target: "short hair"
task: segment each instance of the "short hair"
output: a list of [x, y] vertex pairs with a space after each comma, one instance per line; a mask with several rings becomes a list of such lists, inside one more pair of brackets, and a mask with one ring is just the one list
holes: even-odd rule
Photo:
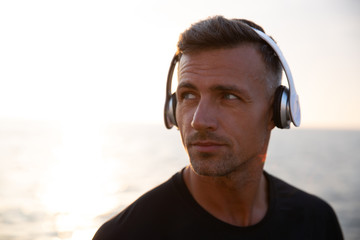
[[234, 48], [243, 44], [253, 44], [255, 48], [259, 51], [265, 64], [267, 70], [269, 74], [266, 78], [268, 82], [268, 88], [270, 96], [274, 94], [276, 88], [281, 84], [282, 72], [282, 67], [280, 61], [271, 46], [270, 46], [255, 33], [250, 27], [255, 28], [263, 32], [264, 32], [263, 28], [251, 21], [244, 19], [227, 19], [222, 16], [214, 16], [198, 22], [192, 25], [180, 35], [177, 47], [177, 54], [188, 54], [208, 50]]

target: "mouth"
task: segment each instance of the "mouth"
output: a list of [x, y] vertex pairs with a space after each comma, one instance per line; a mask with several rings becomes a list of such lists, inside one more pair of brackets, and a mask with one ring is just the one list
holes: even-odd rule
[[198, 152], [207, 152], [207, 153], [219, 151], [221, 148], [225, 146], [225, 144], [217, 142], [209, 141], [197, 141], [190, 144], [189, 147]]

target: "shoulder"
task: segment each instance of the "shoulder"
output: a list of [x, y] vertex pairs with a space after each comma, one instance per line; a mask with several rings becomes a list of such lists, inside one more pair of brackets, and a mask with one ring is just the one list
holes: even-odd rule
[[335, 212], [331, 206], [324, 200], [319, 197], [299, 189], [271, 175], [266, 173], [267, 178], [269, 182], [270, 194], [270, 198], [273, 204], [272, 205], [277, 217], [276, 218], [278, 222], [281, 222], [290, 228], [293, 226], [301, 227], [303, 233], [308, 233], [313, 236], [317, 236], [321, 239], [342, 239], [342, 232]]
[[271, 194], [274, 196], [276, 201], [283, 206], [289, 206], [296, 208], [300, 208], [315, 209], [320, 212], [327, 211], [332, 211], [331, 206], [325, 201], [317, 196], [306, 192], [298, 188], [293, 186], [282, 180], [267, 173], [266, 174], [267, 178], [269, 182]]
[[138, 239], [142, 237], [145, 238], [147, 234], [153, 235], [155, 231], [157, 234], [161, 233], [161, 227], [169, 220], [165, 218], [171, 216], [171, 212], [174, 211], [174, 206], [179, 195], [178, 183], [177, 182], [180, 177], [181, 179], [181, 173], [177, 173], [167, 181], [144, 194], [116, 216], [101, 226], [95, 235], [93, 240], [104, 239], [115, 239], [119, 238], [124, 239]]

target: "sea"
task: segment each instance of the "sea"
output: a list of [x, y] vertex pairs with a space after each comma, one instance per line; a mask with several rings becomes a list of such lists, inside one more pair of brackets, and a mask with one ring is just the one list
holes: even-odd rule
[[[165, 181], [188, 164], [187, 156], [182, 146], [178, 131], [174, 129], [170, 131], [160, 124], [141, 124], [119, 123], [96, 124], [86, 121], [54, 123], [37, 121], [13, 120], [0, 120], [0, 240], [80, 240], [91, 239], [100, 225], [116, 214], [146, 191]], [[265, 167], [266, 171], [310, 193], [317, 195], [331, 204], [337, 215], [346, 240], [360, 239], [360, 178], [358, 172], [360, 168], [360, 130], [296, 129], [286, 130], [273, 130]]]

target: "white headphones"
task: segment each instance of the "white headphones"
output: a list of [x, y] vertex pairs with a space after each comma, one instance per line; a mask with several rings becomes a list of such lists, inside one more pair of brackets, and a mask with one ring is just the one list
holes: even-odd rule
[[[274, 51], [277, 55], [280, 61], [286, 76], [289, 85], [289, 89], [282, 85], [277, 88], [275, 93], [273, 111], [273, 119], [276, 126], [281, 129], [285, 128], [286, 129], [290, 128], [291, 121], [296, 127], [300, 126], [301, 118], [299, 98], [296, 92], [291, 72], [289, 67], [280, 49], [274, 41], [267, 35], [261, 31], [251, 27], [259, 37], [265, 41]], [[170, 130], [174, 125], [177, 126], [176, 117], [176, 93], [171, 93], [172, 79], [175, 67], [180, 58], [181, 55], [175, 54], [171, 62], [170, 67], [168, 73], [166, 91], [166, 95], [164, 111], [164, 118], [165, 126]]]

